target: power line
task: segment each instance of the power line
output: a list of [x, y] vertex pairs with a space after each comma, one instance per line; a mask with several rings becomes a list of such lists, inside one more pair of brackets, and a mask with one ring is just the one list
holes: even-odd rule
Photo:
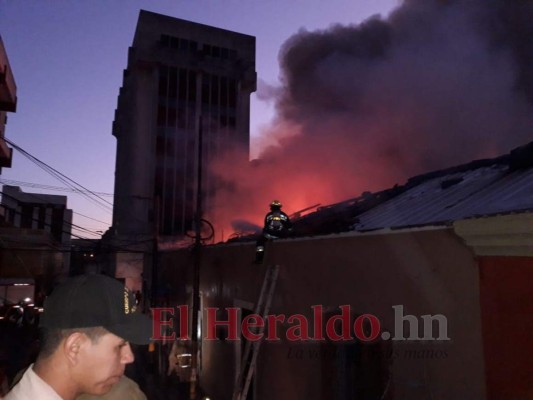
[[[24, 195], [27, 196], [33, 197], [42, 202], [46, 202], [46, 199], [42, 196], [47, 194], [40, 193], [36, 193], [24, 192]], [[78, 215], [83, 217], [109, 226], [111, 224], [108, 222], [102, 221], [74, 211], [73, 212], [72, 210], [73, 214]], [[16, 181], [12, 181], [0, 179], [0, 183], [4, 184], [5, 185], [12, 185], [10, 184], [15, 183], [19, 184], [24, 182]], [[43, 185], [41, 186], [45, 186], [47, 185]], [[37, 185], [39, 184], [34, 184]]]
[[[113, 196], [115, 195], [99, 192], [95, 192], [86, 188], [48, 165], [30, 154], [30, 153], [20, 147], [10, 140], [4, 137], [3, 139], [40, 168], [62, 182], [70, 188], [73, 192], [81, 195], [101, 208], [110, 213], [112, 212], [112, 208], [94, 198], [90, 197], [89, 194], [91, 194], [102, 200], [109, 205], [113, 207], [113, 204], [98, 195], [109, 196]], [[73, 211], [73, 213], [105, 224], [109, 226], [111, 224], [84, 215]], [[141, 220], [128, 209], [128, 213], [132, 219], [140, 221]], [[68, 182], [69, 180], [80, 187], [76, 187]], [[66, 177], [67, 181], [61, 177]]]
[[109, 226], [110, 224], [110, 223], [99, 220], [85, 215], [77, 212], [72, 211], [74, 212], [72, 213], [86, 218], [92, 220]]
[[[127, 246], [133, 246], [152, 242], [152, 239], [146, 239], [148, 240], [125, 241], [119, 245], [106, 245], [106, 252], [120, 252], [143, 253], [151, 253], [143, 250], [128, 249]], [[100, 239], [90, 238], [77, 235], [77, 234], [61, 229], [60, 232], [68, 234], [73, 237], [84, 240], [102, 240]], [[71, 225], [73, 229], [84, 230], [86, 229], [73, 224], [66, 221], [62, 221], [62, 224], [67, 223], [65, 224]], [[16, 214], [21, 215], [23, 214], [19, 211], [15, 210], [3, 204], [2, 206], [7, 209]], [[43, 225], [51, 227], [51, 223], [43, 222]], [[41, 222], [36, 218], [31, 217], [30, 220], [34, 221]], [[2, 193], [4, 195], [13, 199], [18, 200], [12, 196]], [[89, 231], [88, 233], [96, 234], [97, 233]], [[11, 239], [8, 241], [13, 242], [11, 241], [17, 242]], [[101, 236], [100, 233], [96, 235]]]
[[[101, 235], [97, 233], [75, 224], [74, 223], [63, 220], [62, 223], [70, 225], [72, 229], [75, 229], [83, 231], [97, 236], [101, 236]], [[19, 199], [6, 193], [3, 191], [1, 191], [2, 196], [5, 196], [10, 198], [18, 202], [19, 202]], [[6, 204], [2, 204], [3, 207], [12, 211], [22, 216], [23, 214], [20, 212], [12, 208], [7, 206]], [[34, 194], [29, 193], [25, 193], [33, 197], [37, 198], [39, 201], [39, 196]], [[32, 218], [31, 217], [32, 221], [41, 222], [38, 218]], [[71, 232], [63, 231], [62, 230], [63, 233], [72, 234]], [[49, 225], [51, 228], [51, 224], [47, 224], [43, 222], [44, 225]], [[46, 200], [41, 198], [41, 202]]]
[[[22, 216], [24, 214], [23, 213], [4, 204], [2, 204], [2, 207], [18, 215]], [[83, 239], [89, 239], [91, 238], [82, 237], [65, 230], [61, 229], [60, 231], [61, 233], [65, 233], [78, 238]], [[45, 226], [53, 227], [51, 223], [47, 223], [36, 218], [31, 217], [30, 220], [32, 221], [41, 222]], [[68, 222], [68, 221], [63, 220], [61, 224], [66, 224], [72, 226], [70, 227], [78, 226]], [[3, 192], [2, 191], [2, 195], [5, 196], [9, 197], [17, 201], [18, 201], [18, 199]], [[89, 232], [94, 234], [96, 232]], [[86, 228], [78, 227], [82, 229]]]
[[76, 226], [72, 226], [72, 230], [80, 231], [85, 233], [100, 237], [101, 237], [101, 234], [94, 232], [91, 231], [85, 228], [81, 228]]
[[4, 137], [4, 140], [24, 156], [37, 165], [37, 166], [80, 194], [101, 208], [108, 212], [111, 212], [112, 203], [111, 203], [87, 188], [45, 163], [22, 148], [10, 140]]
[[[79, 190], [74, 190], [70, 188], [55, 186], [36, 183], [26, 182], [14, 180], [2, 179], [0, 177], [0, 183], [7, 185], [36, 188], [40, 189], [64, 192], [79, 193]], [[94, 193], [103, 196], [113, 197], [112, 193], [99, 192], [95, 191], [86, 192], [89, 193]]]

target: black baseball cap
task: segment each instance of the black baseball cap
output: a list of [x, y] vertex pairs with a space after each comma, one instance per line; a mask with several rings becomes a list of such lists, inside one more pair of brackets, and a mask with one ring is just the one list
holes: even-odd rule
[[100, 326], [129, 342], [136, 344], [148, 344], [152, 333], [152, 324], [150, 318], [136, 310], [135, 301], [132, 294], [122, 283], [115, 279], [104, 275], [93, 274], [95, 275], [81, 275], [69, 279], [55, 288], [51, 295], [47, 297], [44, 303], [44, 311], [40, 318], [40, 327], [45, 328], [64, 329], [87, 328]]

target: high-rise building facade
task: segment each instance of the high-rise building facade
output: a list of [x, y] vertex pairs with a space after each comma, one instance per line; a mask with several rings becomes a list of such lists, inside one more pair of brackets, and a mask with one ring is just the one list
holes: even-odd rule
[[128, 65], [125, 71], [113, 125], [113, 134], [117, 139], [113, 228], [115, 236], [140, 240], [155, 235], [181, 236], [191, 229], [195, 213], [199, 153], [199, 136], [202, 131], [202, 189], [205, 209], [211, 208], [216, 185], [204, 167], [226, 149], [236, 145], [249, 148], [250, 95], [256, 88], [255, 55], [255, 37], [141, 10], [133, 42], [128, 54]]
[[17, 98], [16, 94], [17, 90], [13, 75], [1, 36], [0, 37], [0, 174], [3, 167], [10, 168], [12, 160], [12, 149], [8, 147], [4, 139], [5, 135], [5, 126], [7, 122], [7, 112], [16, 112]]

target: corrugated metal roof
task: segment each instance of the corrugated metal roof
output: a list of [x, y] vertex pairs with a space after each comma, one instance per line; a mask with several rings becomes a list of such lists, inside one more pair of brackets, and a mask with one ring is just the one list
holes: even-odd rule
[[533, 210], [533, 168], [511, 171], [509, 165], [496, 163], [493, 165], [449, 174], [428, 179], [386, 202], [358, 216], [359, 222], [352, 227], [356, 230], [371, 230], [385, 228], [395, 228], [450, 223], [457, 220], [478, 216], [491, 215]]
[[[411, 227], [438, 226], [449, 225], [455, 221], [474, 217], [525, 212], [533, 212], [533, 141], [508, 153], [494, 158], [474, 160], [464, 164], [421, 174], [411, 178], [403, 185], [399, 185], [374, 193], [365, 192], [358, 197], [326, 206], [318, 207], [316, 211], [294, 220], [293, 237], [320, 235], [353, 231], [367, 231], [388, 228], [397, 229]], [[255, 240], [255, 235], [235, 239], [240, 241]]]

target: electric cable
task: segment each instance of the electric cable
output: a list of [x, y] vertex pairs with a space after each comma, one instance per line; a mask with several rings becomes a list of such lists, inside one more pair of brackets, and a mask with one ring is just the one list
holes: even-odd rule
[[[10, 140], [4, 137], [3, 139], [23, 155], [42, 169], [69, 187], [75, 192], [81, 195], [102, 209], [107, 212], [112, 213], [112, 203], [104, 199], [95, 192], [88, 189], [55, 169], [37, 158]], [[131, 218], [139, 221], [139, 218], [128, 210]], [[87, 193], [89, 193], [98, 198], [98, 199], [92, 197]], [[107, 204], [102, 203], [103, 200]], [[73, 184], [79, 186], [77, 187], [73, 185]]]
[[[35, 198], [41, 202], [46, 202], [47, 200], [43, 197], [41, 196], [45, 196], [49, 194], [24, 192], [24, 195], [27, 196], [33, 197]], [[98, 222], [107, 225], [105, 226], [110, 226], [110, 224], [111, 223], [102, 221], [74, 211], [72, 210], [73, 214]], [[11, 183], [15, 183], [19, 184], [24, 182], [16, 181], [11, 181], [0, 179], [0, 183], [4, 185], [10, 185]], [[42, 185], [43, 189], [46, 185]], [[3, 192], [0, 192], [1, 193], [3, 194]]]
[[[63, 220], [62, 223], [66, 224], [78, 230], [84, 231], [91, 234], [99, 236], [101, 236], [101, 235], [97, 233], [75, 224], [74, 223]], [[2, 196], [5, 196], [10, 198], [18, 202], [20, 200], [15, 197], [8, 194], [3, 191], [1, 191]], [[3, 207], [21, 215], [23, 215], [22, 213], [10, 207], [5, 204], [2, 204]], [[32, 217], [32, 221], [35, 221], [40, 222], [40, 220]], [[67, 231], [63, 231], [63, 233], [70, 233]], [[32, 195], [34, 194], [28, 193], [24, 193], [27, 194]], [[37, 196], [31, 196], [38, 198], [38, 194]]]
[[[154, 241], [151, 239], [145, 239], [147, 240], [131, 241], [125, 241], [119, 245], [115, 245], [111, 246], [106, 244], [106, 246], [110, 251], [124, 252], [141, 253], [145, 253], [150, 254], [150, 251], [145, 251], [139, 250], [129, 249], [125, 246], [133, 246], [148, 243]], [[101, 239], [84, 237], [62, 229], [60, 232], [68, 234], [78, 239], [85, 240], [90, 240], [92, 241]], [[12, 212], [19, 215], [23, 214], [19, 211], [15, 210], [10, 207], [3, 205], [3, 207]], [[43, 225], [51, 227], [51, 224], [44, 222]], [[39, 222], [39, 220], [35, 218], [31, 218], [31, 220]], [[12, 240], [9, 241], [12, 242]]]
[[[66, 185], [70, 187], [78, 193], [94, 203], [106, 211], [111, 212], [112, 203], [111, 203], [95, 193], [57, 170], [31, 154], [12, 141], [4, 137], [4, 140], [23, 155], [42, 169], [47, 172]], [[92, 194], [92, 198], [88, 193]]]
[[[4, 179], [0, 178], [0, 183], [2, 184], [14, 186], [29, 187], [41, 189], [48, 190], [63, 192], [68, 192], [77, 193], [79, 192], [70, 188], [55, 186], [43, 184], [27, 182], [14, 180]], [[112, 197], [115, 196], [111, 193], [100, 192], [94, 191], [89, 192], [95, 193], [102, 196], [107, 196]]]
[[[42, 196], [48, 196], [48, 194], [40, 193], [32, 193], [24, 192], [24, 196], [30, 197], [34, 198], [40, 202], [47, 203], [47, 199]], [[82, 217], [87, 218], [105, 225], [109, 226], [111, 225], [107, 222], [101, 221], [95, 218], [90, 217], [72, 210], [72, 213], [78, 215]], [[18, 202], [20, 200], [12, 196], [10, 196], [2, 190], [1, 194], [10, 197], [14, 200]], [[98, 233], [96, 232], [90, 232], [96, 235], [98, 235]], [[81, 229], [86, 230], [88, 229], [81, 227], [80, 226]], [[74, 226], [79, 226], [72, 223], [71, 225]], [[2, 183], [2, 179], [0, 179], [0, 183]], [[14, 182], [18, 182], [16, 181], [11, 181]]]

